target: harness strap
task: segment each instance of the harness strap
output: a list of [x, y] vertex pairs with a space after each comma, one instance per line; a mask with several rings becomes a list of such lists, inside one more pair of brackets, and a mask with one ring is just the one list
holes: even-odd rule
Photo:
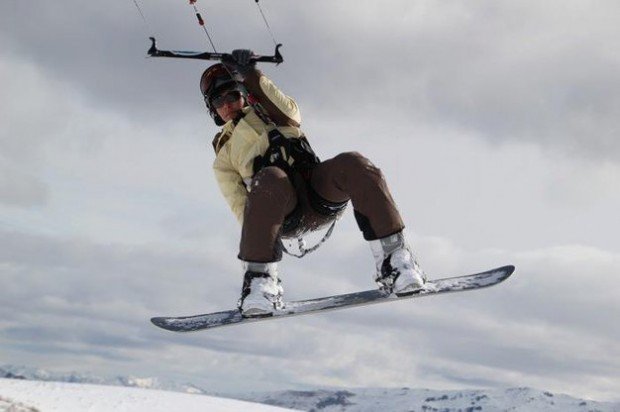
[[318, 249], [324, 242], [328, 240], [332, 233], [336, 223], [335, 219], [331, 224], [325, 235], [323, 237], [317, 244], [312, 247], [308, 249], [305, 248], [306, 243], [302, 236], [297, 237], [298, 247], [300, 252], [299, 254], [289, 251], [283, 244], [282, 250], [287, 254], [294, 257], [301, 258], [310, 253]]
[[[255, 103], [251, 105], [258, 116], [270, 129], [267, 134], [269, 145], [265, 153], [261, 156], [257, 156], [254, 160], [253, 168], [255, 173], [267, 166], [275, 166], [280, 168], [285, 171], [294, 185], [294, 173], [298, 173], [305, 179], [309, 179], [311, 169], [321, 161], [313, 151], [307, 139], [303, 135], [298, 138], [288, 138], [282, 134], [275, 124], [269, 117], [259, 103]], [[310, 248], [306, 249], [306, 243], [302, 236], [297, 237], [297, 241], [300, 253], [295, 253], [290, 251], [281, 243], [282, 249], [286, 254], [299, 258], [318, 249], [331, 235], [335, 226], [336, 220], [334, 220], [324, 236], [317, 244]]]

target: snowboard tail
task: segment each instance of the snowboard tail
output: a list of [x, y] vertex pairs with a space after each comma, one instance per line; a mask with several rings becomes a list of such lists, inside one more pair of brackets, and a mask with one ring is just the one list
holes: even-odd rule
[[423, 289], [413, 294], [400, 297], [380, 289], [376, 289], [306, 300], [286, 302], [282, 310], [275, 311], [272, 316], [254, 317], [243, 317], [238, 309], [199, 315], [179, 317], [153, 317], [150, 322], [159, 327], [174, 332], [188, 332], [259, 321], [283, 317], [294, 316], [367, 305], [428, 296], [472, 290], [493, 286], [507, 279], [515, 270], [515, 266], [510, 265], [475, 274], [427, 281]]

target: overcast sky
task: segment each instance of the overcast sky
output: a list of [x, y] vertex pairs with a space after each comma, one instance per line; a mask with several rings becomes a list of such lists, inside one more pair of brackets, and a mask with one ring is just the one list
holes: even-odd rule
[[[155, 34], [161, 48], [208, 51], [208, 43], [186, 1], [140, 1], [147, 25], [131, 0], [108, 2], [3, 0], [0, 4], [0, 305], [0, 364], [19, 364], [65, 371], [162, 377], [199, 384], [208, 389], [227, 392], [311, 387], [319, 385], [454, 388], [528, 386], [602, 400], [619, 400], [620, 386], [620, 240], [620, 138], [620, 3], [613, 1], [410, 1], [305, 1], [265, 0], [261, 2], [285, 58], [284, 65], [260, 67], [301, 105], [304, 130], [322, 159], [353, 149], [362, 152], [383, 170], [406, 223], [413, 246], [430, 278], [472, 273], [511, 263], [517, 266], [516, 274], [504, 284], [487, 290], [269, 322], [187, 335], [172, 334], [149, 325], [150, 316], [194, 314], [233, 308], [239, 295], [242, 272], [236, 257], [240, 229], [217, 188], [210, 166], [214, 157], [210, 142], [217, 130], [204, 109], [197, 83], [206, 62], [145, 58], [149, 35]], [[287, 298], [300, 299], [372, 288], [373, 257], [349, 210], [326, 246], [304, 259], [285, 258], [280, 267]], [[252, 0], [198, 2], [219, 52], [248, 47], [260, 54], [273, 54], [273, 43]]]

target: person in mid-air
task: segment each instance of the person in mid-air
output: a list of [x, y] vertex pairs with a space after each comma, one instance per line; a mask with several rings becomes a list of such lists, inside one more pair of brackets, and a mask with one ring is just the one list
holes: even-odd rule
[[216, 156], [213, 167], [220, 190], [242, 227], [238, 258], [244, 263], [243, 289], [238, 305], [243, 317], [267, 316], [283, 307], [283, 290], [277, 271], [277, 264], [282, 258], [282, 239], [294, 238], [329, 225], [341, 215], [350, 200], [358, 226], [369, 243], [376, 262], [376, 281], [380, 287], [400, 296], [413, 293], [423, 288], [426, 278], [416, 261], [403, 233], [404, 224], [389, 191], [382, 172], [358, 152], [343, 153], [324, 161], [317, 159], [300, 127], [301, 119], [299, 107], [294, 100], [281, 92], [270, 79], [256, 69], [251, 50], [235, 50], [225, 62], [212, 65], [202, 73], [200, 88], [211, 117], [222, 128], [212, 141]]

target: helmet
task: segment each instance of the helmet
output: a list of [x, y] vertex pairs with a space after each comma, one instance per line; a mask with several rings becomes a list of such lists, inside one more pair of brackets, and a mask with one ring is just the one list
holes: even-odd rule
[[218, 63], [211, 66], [204, 71], [201, 77], [200, 84], [200, 88], [204, 98], [207, 107], [211, 116], [219, 127], [225, 123], [217, 113], [216, 109], [211, 104], [212, 99], [226, 91], [238, 90], [247, 99], [248, 94], [246, 89], [242, 82], [242, 77], [228, 68], [223, 63]]

